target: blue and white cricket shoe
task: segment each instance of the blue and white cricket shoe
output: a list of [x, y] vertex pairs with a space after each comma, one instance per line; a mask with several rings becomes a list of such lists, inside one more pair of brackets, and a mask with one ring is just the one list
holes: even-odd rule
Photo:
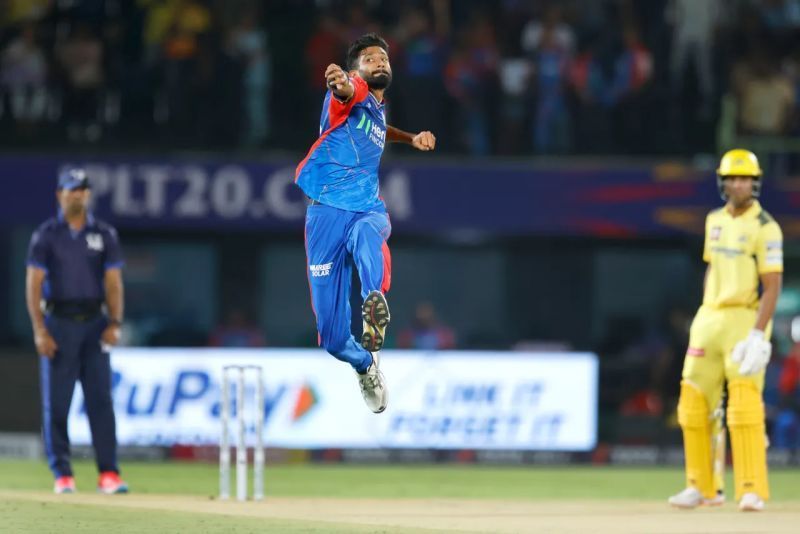
[[381, 413], [386, 409], [387, 403], [387, 390], [384, 377], [379, 368], [379, 354], [376, 352], [372, 353], [373, 361], [364, 374], [357, 373], [360, 389], [365, 402], [369, 409], [375, 413]]

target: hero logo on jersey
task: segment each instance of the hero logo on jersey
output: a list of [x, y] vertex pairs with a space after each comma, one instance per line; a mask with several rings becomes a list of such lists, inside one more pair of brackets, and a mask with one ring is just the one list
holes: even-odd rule
[[102, 235], [94, 233], [86, 234], [86, 240], [88, 249], [99, 252], [103, 250], [104, 246]]
[[310, 264], [309, 269], [312, 277], [318, 277], [329, 276], [332, 266], [332, 262], [327, 263], [311, 265]]
[[372, 142], [383, 149], [385, 142], [386, 131], [367, 117], [367, 113], [361, 115], [361, 119], [356, 127], [359, 131], [362, 127], [364, 132]]
[[709, 239], [713, 241], [717, 241], [720, 238], [722, 229], [720, 226], [716, 226], [711, 228], [711, 230], [709, 234]]

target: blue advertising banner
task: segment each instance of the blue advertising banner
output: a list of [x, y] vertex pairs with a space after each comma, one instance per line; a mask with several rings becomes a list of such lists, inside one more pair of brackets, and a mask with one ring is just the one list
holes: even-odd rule
[[[381, 167], [381, 192], [390, 210], [394, 233], [519, 234], [627, 237], [645, 237], [703, 233], [703, 219], [709, 210], [720, 205], [713, 174], [677, 165], [625, 166], [576, 165], [545, 168], [527, 163], [478, 162], [445, 162], [423, 163], [389, 160]], [[161, 159], [126, 157], [63, 158], [55, 156], [0, 157], [0, 172], [15, 198], [0, 215], [3, 224], [40, 222], [55, 211], [53, 192], [57, 170], [72, 163], [85, 166], [93, 185], [95, 213], [120, 228], [300, 231], [306, 207], [301, 193], [293, 183], [294, 161], [224, 161], [220, 159]], [[781, 222], [787, 237], [800, 236], [800, 184], [787, 179], [775, 184], [767, 177], [762, 204]]]

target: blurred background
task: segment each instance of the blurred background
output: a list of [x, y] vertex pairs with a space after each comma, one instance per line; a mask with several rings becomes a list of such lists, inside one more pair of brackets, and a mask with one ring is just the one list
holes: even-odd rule
[[10, 194], [0, 215], [0, 406], [18, 406], [0, 410], [0, 431], [37, 432], [39, 421], [36, 362], [24, 300], [25, 257], [32, 230], [55, 211], [56, 171], [68, 164], [85, 165], [92, 181], [96, 214], [119, 228], [126, 260], [125, 345], [139, 347], [315, 347], [316, 338], [304, 270], [302, 197], [292, 184], [294, 167], [316, 138], [327, 64], [343, 63], [347, 44], [365, 32], [377, 31], [389, 41], [395, 81], [387, 95], [388, 122], [407, 131], [432, 130], [438, 139], [436, 153], [420, 155], [405, 147], [386, 146], [381, 188], [393, 219], [393, 271], [391, 348], [569, 352], [590, 351], [600, 356], [599, 439], [601, 444], [681, 444], [674, 413], [689, 323], [702, 298], [702, 236], [705, 213], [720, 205], [713, 173], [722, 151], [739, 146], [755, 151], [766, 171], [762, 202], [781, 224], [786, 238], [784, 292], [779, 305], [765, 395], [773, 448], [800, 448], [800, 321], [800, 119], [800, 0], [460, 0], [399, 1], [272, 0], [0, 0], [0, 180]]

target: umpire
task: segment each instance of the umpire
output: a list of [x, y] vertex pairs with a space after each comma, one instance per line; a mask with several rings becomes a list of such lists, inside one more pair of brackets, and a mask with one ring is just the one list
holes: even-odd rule
[[27, 307], [33, 326], [34, 340], [40, 359], [40, 376], [43, 414], [43, 439], [50, 468], [55, 478], [54, 492], [71, 493], [76, 490], [70, 460], [70, 447], [67, 429], [67, 420], [76, 380], [80, 380], [84, 394], [99, 475], [97, 490], [106, 493], [126, 493], [128, 485], [120, 479], [117, 458], [115, 419], [112, 400], [110, 355], [105, 347], [118, 343], [123, 312], [122, 259], [118, 237], [114, 228], [94, 218], [89, 211], [90, 186], [84, 169], [71, 168], [59, 174], [56, 196], [60, 208], [57, 215], [43, 223], [32, 236], [28, 254], [26, 288]]

